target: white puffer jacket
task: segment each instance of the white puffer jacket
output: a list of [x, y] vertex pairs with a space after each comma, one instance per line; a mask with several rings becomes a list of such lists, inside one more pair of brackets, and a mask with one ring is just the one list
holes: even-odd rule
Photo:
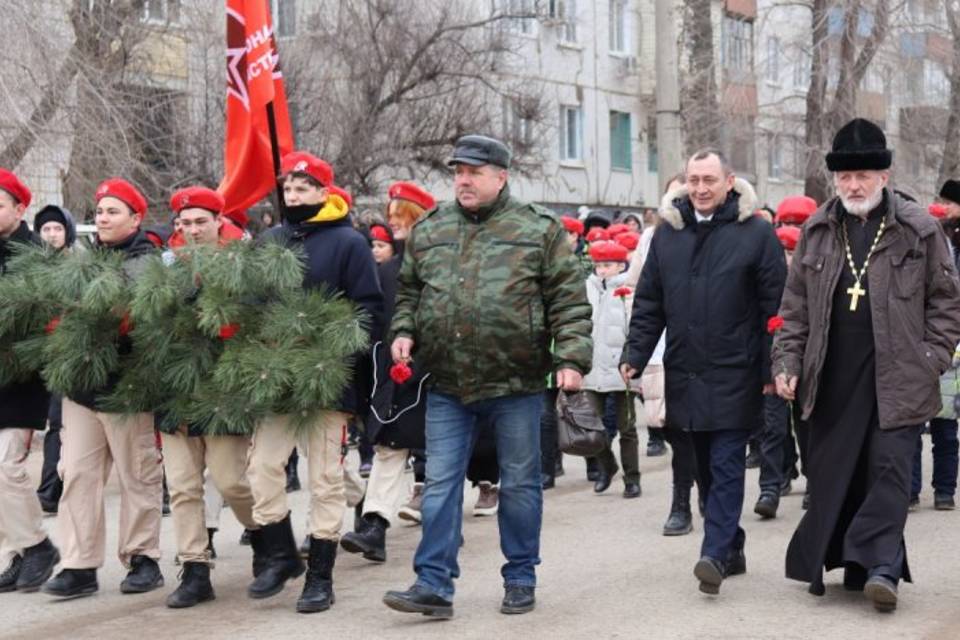
[[604, 281], [595, 274], [591, 275], [586, 282], [587, 295], [593, 310], [593, 355], [592, 370], [584, 377], [583, 389], [600, 392], [625, 391], [625, 385], [619, 373], [619, 362], [629, 326], [629, 316], [633, 301], [633, 287], [626, 298], [615, 297], [614, 292], [617, 288], [628, 286], [628, 274], [625, 272]]

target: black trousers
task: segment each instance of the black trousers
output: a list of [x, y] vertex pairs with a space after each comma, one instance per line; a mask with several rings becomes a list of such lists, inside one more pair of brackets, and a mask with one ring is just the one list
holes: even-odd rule
[[541, 453], [541, 474], [546, 477], [552, 478], [555, 474], [558, 455], [558, 421], [556, 409], [556, 404], [558, 393], [558, 389], [547, 389], [544, 396], [544, 404], [540, 419]]
[[786, 467], [784, 463], [785, 453], [784, 443], [789, 429], [790, 417], [790, 409], [788, 403], [778, 396], [768, 395], [763, 398], [763, 424], [759, 439], [761, 458], [759, 484], [762, 493], [771, 493], [779, 495], [781, 486], [787, 476]]
[[672, 451], [671, 463], [673, 475], [673, 484], [676, 489], [690, 489], [695, 482], [697, 470], [695, 450], [691, 433], [680, 429], [667, 426], [663, 431], [666, 441], [671, 445]]
[[497, 456], [496, 441], [494, 430], [487, 424], [481, 426], [476, 444], [473, 451], [467, 470], [466, 477], [474, 486], [485, 481], [495, 485], [499, 483], [500, 476]]
[[58, 505], [63, 489], [63, 483], [57, 471], [58, 462], [60, 458], [61, 442], [60, 434], [62, 426], [61, 415], [62, 397], [58, 395], [53, 395], [50, 400], [49, 421], [49, 429], [44, 438], [43, 451], [43, 460], [40, 484], [37, 491], [38, 498], [45, 505]]

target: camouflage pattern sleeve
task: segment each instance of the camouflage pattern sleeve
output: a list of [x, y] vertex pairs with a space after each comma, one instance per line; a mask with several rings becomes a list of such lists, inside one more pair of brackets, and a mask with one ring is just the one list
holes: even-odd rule
[[592, 367], [592, 309], [587, 299], [582, 266], [566, 244], [563, 226], [555, 219], [550, 225], [546, 234], [547, 240], [544, 255], [543, 280], [543, 297], [548, 328], [554, 340], [554, 369], [572, 368], [585, 375]]
[[401, 337], [416, 338], [416, 324], [415, 319], [423, 285], [418, 275], [415, 245], [415, 228], [410, 230], [405, 249], [398, 278], [394, 312], [390, 327], [392, 338]]

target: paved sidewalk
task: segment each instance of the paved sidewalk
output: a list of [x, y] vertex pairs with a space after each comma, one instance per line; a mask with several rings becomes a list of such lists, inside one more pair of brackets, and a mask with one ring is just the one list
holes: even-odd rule
[[[293, 610], [303, 579], [294, 580], [280, 596], [253, 602], [244, 593], [250, 578], [250, 550], [236, 544], [242, 529], [227, 510], [215, 543], [220, 556], [213, 577], [217, 600], [188, 610], [167, 610], [163, 599], [177, 585], [172, 521], [164, 518], [162, 540], [165, 589], [145, 595], [120, 595], [118, 588], [124, 572], [115, 558], [118, 499], [115, 480], [108, 487], [108, 563], [99, 575], [101, 590], [95, 597], [56, 603], [43, 594], [0, 594], [0, 638], [69, 639], [254, 638], [485, 638], [701, 638], [821, 640], [827, 638], [960, 638], [960, 525], [960, 512], [934, 512], [931, 489], [925, 487], [921, 509], [910, 516], [907, 533], [910, 563], [918, 584], [902, 586], [900, 610], [891, 615], [877, 614], [863, 596], [842, 591], [841, 572], [828, 573], [826, 597], [808, 595], [805, 585], [783, 579], [784, 549], [800, 515], [801, 490], [782, 500], [780, 518], [762, 523], [751, 511], [757, 495], [757, 471], [749, 471], [744, 520], [748, 574], [725, 582], [717, 599], [700, 594], [691, 570], [698, 556], [702, 523], [697, 516], [693, 535], [668, 539], [659, 534], [670, 503], [669, 457], [641, 458], [643, 497], [630, 501], [621, 498], [619, 476], [605, 495], [595, 496], [585, 479], [582, 460], [566, 457], [567, 473], [547, 495], [537, 610], [524, 616], [504, 616], [497, 611], [502, 592], [499, 568], [501, 563], [495, 518], [475, 518], [469, 514], [476, 492], [467, 491], [463, 549], [454, 620], [436, 621], [388, 610], [380, 601], [385, 590], [406, 587], [412, 582], [411, 558], [419, 538], [419, 528], [400, 525], [388, 531], [388, 563], [378, 566], [346, 553], [340, 555], [335, 573], [336, 605], [328, 612], [303, 616]], [[305, 527], [306, 491], [291, 495], [298, 538]], [[40, 464], [36, 454], [30, 462], [35, 478]], [[56, 537], [55, 517], [44, 521]], [[924, 469], [929, 472], [929, 446]]]

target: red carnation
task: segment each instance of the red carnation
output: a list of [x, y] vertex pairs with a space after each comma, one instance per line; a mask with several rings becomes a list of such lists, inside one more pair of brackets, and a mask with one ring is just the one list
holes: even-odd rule
[[121, 337], [127, 336], [133, 328], [133, 324], [130, 318], [129, 313], [125, 313], [119, 324], [118, 332]]
[[767, 332], [772, 335], [779, 331], [783, 327], [784, 323], [784, 320], [781, 316], [777, 315], [769, 318], [767, 325]]
[[624, 298], [630, 295], [632, 291], [631, 287], [625, 286], [621, 286], [613, 291], [613, 294], [615, 297]]
[[219, 338], [224, 341], [232, 338], [238, 333], [240, 328], [238, 324], [232, 323], [227, 323], [229, 324], [222, 325], [219, 330]]
[[44, 329], [46, 334], [49, 335], [53, 334], [59, 325], [61, 321], [61, 316], [55, 316], [46, 324]]
[[413, 376], [413, 371], [406, 363], [400, 362], [393, 365], [390, 369], [389, 374], [392, 380], [397, 384], [403, 384]]

